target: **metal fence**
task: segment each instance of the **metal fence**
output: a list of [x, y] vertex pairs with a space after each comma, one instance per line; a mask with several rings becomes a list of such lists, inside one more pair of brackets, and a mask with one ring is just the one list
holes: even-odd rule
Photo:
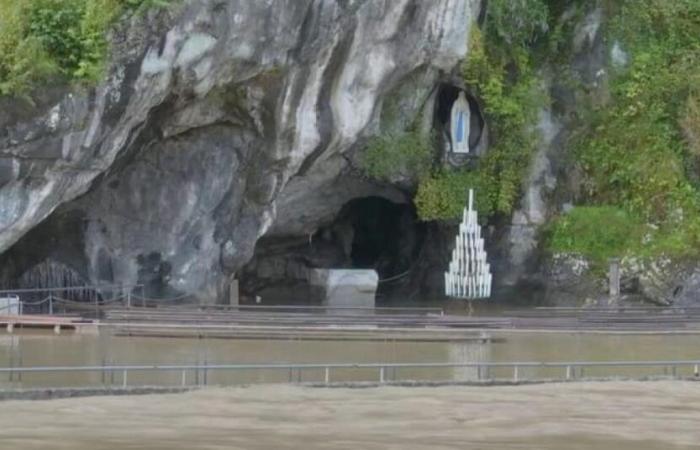
[[[22, 314], [66, 314], [70, 312], [81, 312], [86, 311], [91, 314], [109, 305], [130, 305], [133, 298], [143, 298], [143, 285], [86, 285], [84, 286], [71, 286], [52, 288], [36, 288], [10, 289], [0, 290], [0, 298], [17, 296], [20, 300]], [[7, 312], [0, 311], [0, 315]]]
[[[9, 381], [21, 381], [23, 374], [91, 373], [101, 375], [102, 384], [129, 386], [129, 380], [134, 373], [179, 373], [179, 386], [209, 385], [209, 375], [214, 372], [230, 372], [275, 371], [288, 376], [283, 382], [333, 383], [335, 374], [341, 371], [364, 369], [372, 371], [376, 375], [371, 379], [348, 379], [346, 373], [342, 381], [349, 382], [372, 381], [378, 383], [394, 383], [404, 381], [423, 381], [415, 378], [403, 378], [397, 375], [399, 369], [475, 369], [475, 377], [462, 380], [451, 378], [439, 380], [431, 377], [431, 381], [455, 382], [464, 381], [522, 382], [527, 381], [541, 381], [545, 379], [524, 376], [524, 369], [555, 369], [556, 373], [546, 380], [569, 380], [585, 378], [585, 371], [590, 369], [641, 368], [653, 369], [660, 375], [677, 377], [683, 368], [686, 376], [700, 377], [700, 360], [668, 360], [664, 361], [589, 361], [567, 362], [479, 362], [457, 363], [354, 363], [286, 364], [185, 364], [163, 365], [154, 364], [136, 365], [49, 366], [23, 367], [0, 367], [0, 374], [8, 375]], [[492, 373], [496, 369], [508, 370], [509, 376], [497, 376]], [[159, 382], [148, 386], [170, 386], [174, 383], [163, 383], [159, 376]], [[306, 376], [305, 373], [314, 373], [313, 377]], [[615, 376], [612, 370], [608, 376]]]
[[[194, 308], [201, 311], [244, 312], [316, 313], [321, 312], [388, 314], [421, 314], [444, 315], [444, 310], [439, 307], [400, 307], [396, 306], [378, 307], [280, 304], [276, 305], [244, 304], [235, 305], [215, 304], [203, 304], [192, 294], [185, 294], [174, 297], [161, 298], [145, 296], [144, 285], [96, 285], [92, 286], [73, 286], [56, 288], [12, 289], [0, 290], [0, 298], [19, 296], [22, 314], [61, 314], [76, 313], [93, 316], [106, 309], [121, 308], [172, 310], [190, 310]], [[0, 314], [7, 314], [11, 307], [0, 305]]]

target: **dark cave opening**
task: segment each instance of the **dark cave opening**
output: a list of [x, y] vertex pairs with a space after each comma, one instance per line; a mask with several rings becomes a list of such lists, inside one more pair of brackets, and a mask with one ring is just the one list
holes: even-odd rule
[[[449, 130], [450, 117], [453, 105], [463, 90], [451, 84], [441, 84], [438, 88], [437, 99], [435, 109], [435, 125], [445, 130]], [[478, 102], [473, 96], [466, 92], [466, 96], [470, 109], [470, 133], [469, 146], [472, 150], [476, 149], [480, 142], [482, 137], [485, 124]]]
[[423, 228], [422, 224], [418, 222], [412, 206], [393, 203], [380, 197], [367, 197], [348, 202], [339, 218], [347, 220], [351, 223], [353, 235], [350, 258], [351, 268], [375, 269], [379, 275], [380, 279], [390, 278], [409, 269], [413, 259], [418, 241], [422, 240]]
[[306, 270], [316, 268], [375, 269], [380, 280], [392, 280], [387, 283], [380, 283], [378, 294], [384, 297], [389, 296], [408, 281], [408, 274], [415, 265], [425, 240], [426, 224], [418, 220], [414, 205], [407, 203], [395, 203], [379, 196], [370, 196], [352, 200], [345, 204], [331, 222], [321, 226], [309, 236], [265, 237], [258, 242], [253, 260], [241, 272], [241, 289], [249, 299], [259, 295], [269, 304], [312, 303], [306, 283]]

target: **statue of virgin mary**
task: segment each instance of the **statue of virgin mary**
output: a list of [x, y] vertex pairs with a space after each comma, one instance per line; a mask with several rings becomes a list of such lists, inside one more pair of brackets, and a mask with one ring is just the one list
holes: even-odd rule
[[451, 114], [451, 133], [452, 151], [455, 153], [469, 153], [470, 113], [470, 108], [464, 92], [462, 91], [452, 107]]

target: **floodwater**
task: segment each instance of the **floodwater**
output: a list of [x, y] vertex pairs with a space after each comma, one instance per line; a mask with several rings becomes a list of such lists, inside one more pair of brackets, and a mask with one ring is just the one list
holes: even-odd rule
[[55, 449], [87, 450], [140, 449], [150, 450], [231, 449], [323, 449], [336, 450], [383, 449], [410, 450], [414, 449], [551, 450], [697, 450], [700, 440], [700, 383], [675, 381], [654, 382], [589, 382], [501, 387], [462, 387], [458, 386], [417, 388], [386, 387], [363, 389], [313, 388], [283, 385], [261, 385], [243, 388], [213, 388], [181, 394], [115, 397], [100, 397], [39, 401], [6, 401], [0, 411], [0, 447], [15, 450]]
[[[489, 332], [494, 342], [426, 342], [383, 340], [364, 341], [164, 338], [154, 337], [119, 337], [104, 331], [96, 335], [65, 333], [59, 336], [49, 333], [34, 333], [0, 334], [0, 367], [159, 364], [315, 363], [472, 362], [490, 361], [513, 362], [644, 360], [700, 360], [700, 334], [617, 334], [597, 333]], [[0, 374], [0, 388], [119, 385], [123, 382], [121, 373], [104, 373], [100, 372], [91, 373], [17, 374]], [[205, 374], [189, 371], [184, 374], [186, 384], [217, 384], [224, 385], [261, 382], [322, 381], [324, 376], [323, 370], [306, 370], [301, 373], [278, 370], [239, 372], [214, 371]], [[386, 379], [402, 379], [463, 380], [476, 378], [476, 368], [408, 368], [387, 372]], [[128, 385], [170, 384], [180, 385], [184, 375], [179, 372], [129, 372]], [[592, 369], [576, 376], [663, 375], [663, 368]], [[373, 369], [343, 369], [333, 371], [330, 381], [376, 381], [379, 373]], [[519, 378], [543, 378], [560, 376], [561, 369], [528, 368], [520, 371]], [[511, 370], [499, 368], [492, 371], [489, 375], [506, 378], [513, 376]], [[678, 375], [691, 375], [691, 367], [679, 369]]]

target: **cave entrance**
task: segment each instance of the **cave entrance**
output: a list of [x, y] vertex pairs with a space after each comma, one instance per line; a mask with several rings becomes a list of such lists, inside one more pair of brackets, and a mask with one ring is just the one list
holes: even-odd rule
[[414, 209], [410, 205], [394, 203], [380, 197], [367, 197], [354, 200], [345, 205], [336, 223], [336, 227], [351, 228], [352, 232], [348, 262], [351, 268], [376, 270], [381, 279], [391, 278], [409, 269], [414, 256], [417, 241], [422, 237], [421, 225], [417, 220]]
[[266, 237], [258, 241], [253, 259], [243, 270], [241, 277], [241, 288], [249, 299], [259, 295], [266, 304], [312, 304], [317, 302], [310, 294], [306, 282], [306, 271], [313, 268], [347, 268], [376, 270], [379, 277], [378, 302], [395, 295], [410, 280], [409, 273], [418, 257], [425, 239], [425, 224], [418, 220], [414, 206], [410, 203], [396, 203], [379, 196], [370, 196], [352, 200], [346, 203], [331, 222], [321, 226], [311, 235], [304, 236]]
[[[460, 93], [464, 90], [450, 84], [440, 84], [438, 88], [437, 99], [435, 109], [435, 117], [434, 121], [435, 127], [440, 130], [440, 135], [444, 135], [449, 136], [450, 119], [452, 108]], [[480, 143], [483, 134], [485, 123], [477, 100], [467, 92], [465, 92], [470, 111], [470, 122], [469, 145], [470, 151], [476, 150]]]

